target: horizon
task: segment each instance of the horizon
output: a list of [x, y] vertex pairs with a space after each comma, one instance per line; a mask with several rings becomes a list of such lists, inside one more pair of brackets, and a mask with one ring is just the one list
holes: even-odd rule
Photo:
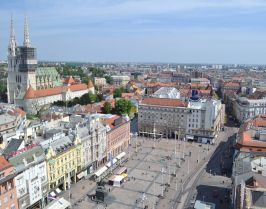
[[259, 0], [234, 0], [212, 1], [208, 0], [201, 2], [195, 0], [181, 1], [167, 0], [167, 2], [158, 0], [146, 0], [142, 1], [122, 0], [115, 2], [89, 0], [65, 1], [63, 6], [60, 0], [41, 0], [37, 2], [33, 0], [23, 0], [19, 2], [13, 0], [2, 3], [0, 10], [2, 17], [0, 21], [0, 55], [0, 59], [6, 60], [10, 20], [11, 13], [13, 15], [17, 45], [22, 45], [24, 16], [28, 15], [31, 45], [36, 47], [38, 60], [49, 60], [53, 62], [115, 63], [157, 63], [218, 64], [265, 65], [264, 56], [266, 52], [266, 24], [263, 20], [266, 16], [266, 2]]

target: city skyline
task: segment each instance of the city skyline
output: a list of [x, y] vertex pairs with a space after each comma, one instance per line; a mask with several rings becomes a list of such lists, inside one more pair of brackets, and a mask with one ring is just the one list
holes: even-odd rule
[[38, 60], [64, 61], [97, 62], [160, 62], [183, 63], [222, 63], [265, 64], [264, 57], [266, 50], [266, 24], [262, 21], [265, 17], [266, 3], [262, 1], [239, 0], [227, 1], [208, 1], [201, 2], [192, 0], [188, 1], [152, 1], [148, 0], [140, 1], [116, 1], [116, 3], [105, 1], [100, 2], [80, 0], [73, 2], [67, 1], [60, 5], [61, 1], [57, 0], [53, 1], [40, 1], [24, 0], [19, 2], [12, 0], [8, 2], [3, 2], [0, 11], [2, 15], [0, 22], [0, 59], [6, 59], [9, 33], [10, 16], [13, 14], [17, 44], [22, 46], [24, 14], [26, 14], [29, 20], [30, 34], [32, 45], [38, 48]]

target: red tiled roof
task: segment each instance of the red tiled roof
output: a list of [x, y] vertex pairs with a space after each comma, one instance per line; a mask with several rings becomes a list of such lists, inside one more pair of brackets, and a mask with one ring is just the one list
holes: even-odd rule
[[22, 116], [25, 116], [26, 114], [23, 110], [19, 108], [15, 108], [14, 111]]
[[191, 88], [204, 89], [206, 89], [208, 86], [208, 84], [192, 83], [191, 86]]
[[10, 167], [12, 167], [12, 165], [6, 160], [4, 156], [0, 156], [0, 171], [2, 171]]
[[88, 86], [86, 84], [82, 83], [78, 84], [77, 84], [69, 86], [69, 88], [71, 91], [75, 91], [84, 90], [88, 88]]
[[121, 96], [122, 98], [129, 97], [133, 97], [134, 95], [134, 93], [122, 93]]
[[[266, 142], [254, 139], [252, 135], [251, 137], [249, 130], [252, 127], [250, 126], [261, 127], [266, 127], [266, 115], [264, 114], [262, 114], [250, 119], [249, 119], [242, 124], [239, 130], [239, 137], [237, 141], [237, 147], [239, 147], [241, 149], [254, 151], [258, 151], [258, 149], [259, 149], [264, 152], [266, 151]], [[254, 148], [257, 150], [252, 150]]]
[[63, 83], [66, 84], [70, 84], [71, 85], [76, 83], [72, 76], [68, 76], [67, 79], [66, 77]]
[[35, 95], [35, 91], [30, 84], [27, 90], [25, 96], [24, 94], [24, 99], [26, 99], [33, 98]]
[[235, 82], [225, 82], [223, 86], [226, 87], [238, 87], [241, 85], [239, 83]]
[[122, 116], [116, 115], [112, 116], [114, 117], [108, 118], [103, 119], [103, 123], [108, 124], [112, 130], [115, 126], [113, 124], [115, 120], [121, 117]]
[[70, 91], [77, 91], [84, 90], [88, 88], [86, 84], [82, 84], [82, 83], [80, 84], [75, 84], [68, 87], [64, 86], [55, 87], [53, 88], [42, 89], [34, 90], [30, 85], [29, 87], [25, 95], [24, 94], [24, 99], [29, 99], [42, 97], [54, 95], [60, 94], [68, 89], [70, 89]]
[[187, 107], [187, 103], [181, 100], [177, 99], [160, 98], [147, 98], [143, 99], [141, 103], [144, 104], [152, 105], [169, 106], [170, 106]]

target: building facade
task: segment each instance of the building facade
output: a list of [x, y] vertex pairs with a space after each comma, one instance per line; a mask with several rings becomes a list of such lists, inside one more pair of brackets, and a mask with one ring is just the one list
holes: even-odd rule
[[106, 118], [102, 122], [107, 126], [107, 152], [108, 162], [110, 159], [110, 155], [114, 157], [127, 150], [130, 142], [130, 120], [117, 115], [112, 116], [114, 117]]
[[243, 122], [250, 118], [254, 117], [260, 114], [265, 114], [266, 112], [266, 97], [258, 99], [250, 99], [246, 97], [244, 97], [236, 96], [236, 98], [234, 101], [234, 114], [236, 118], [239, 122]]
[[30, 145], [22, 149], [13, 151], [8, 155], [8, 159], [10, 163], [14, 166], [16, 173], [15, 177], [17, 197], [18, 201], [18, 205], [20, 209], [25, 209], [30, 207], [34, 208], [35, 207], [43, 207], [47, 203], [48, 187], [47, 169], [46, 168], [45, 155], [41, 147], [36, 145]]
[[179, 135], [180, 139], [186, 138], [188, 140], [193, 140], [201, 142], [204, 140], [207, 142], [212, 143], [218, 134], [223, 123], [223, 113], [224, 109], [220, 101], [215, 100], [211, 99], [196, 100], [187, 102], [180, 100], [175, 99], [155, 98], [146, 98], [139, 104], [138, 123], [139, 133], [151, 137], [157, 135], [165, 137], [173, 138]]
[[93, 117], [89, 117], [88, 121], [83, 124], [80, 124], [77, 128], [77, 132], [80, 138], [82, 147], [82, 167], [84, 174], [82, 175], [86, 177], [86, 176], [91, 174], [101, 165], [107, 161], [106, 148], [106, 128], [96, 119], [91, 118]]
[[130, 81], [130, 77], [125, 75], [113, 75], [115, 76], [111, 76], [112, 80], [112, 84], [116, 86], [126, 86], [126, 84]]
[[138, 121], [138, 126], [139, 134], [149, 136], [158, 135], [171, 138], [175, 136], [175, 133], [180, 131], [180, 136], [185, 137], [186, 130], [187, 112], [187, 103], [181, 100], [176, 99], [160, 98], [146, 98], [139, 103]]
[[49, 188], [50, 191], [59, 191], [56, 189], [64, 190], [68, 189], [71, 183], [77, 181], [77, 174], [81, 172], [82, 168], [82, 161], [81, 163], [82, 156], [81, 143], [79, 137], [73, 135], [70, 135], [57, 138], [50, 143], [47, 149], [45, 149], [46, 145], [42, 147], [46, 150], [47, 174], [48, 174]]
[[15, 171], [13, 166], [2, 156], [0, 156], [0, 208], [9, 209], [19, 209], [17, 199], [16, 189], [15, 182]]

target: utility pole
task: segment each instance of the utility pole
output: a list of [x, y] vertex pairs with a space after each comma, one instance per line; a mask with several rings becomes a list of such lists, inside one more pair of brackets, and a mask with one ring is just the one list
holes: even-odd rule
[[154, 176], [153, 183], [153, 188], [154, 200], [153, 209], [155, 209], [156, 201], [155, 187], [155, 177], [157, 176]]
[[162, 191], [161, 195], [163, 196], [164, 190], [164, 178], [163, 177], [164, 173], [164, 169], [163, 166], [161, 170], [162, 178]]
[[169, 176], [168, 181], [169, 186], [170, 184], [170, 176], [171, 178], [170, 171], [170, 159], [168, 162], [168, 178]]
[[134, 134], [135, 138], [135, 142], [136, 146], [135, 148], [136, 150], [135, 150], [137, 154], [137, 134], [137, 133]]
[[175, 132], [175, 160], [176, 158], [176, 130]]
[[182, 149], [183, 155], [183, 160], [185, 157], [185, 144], [183, 140], [183, 151]]

